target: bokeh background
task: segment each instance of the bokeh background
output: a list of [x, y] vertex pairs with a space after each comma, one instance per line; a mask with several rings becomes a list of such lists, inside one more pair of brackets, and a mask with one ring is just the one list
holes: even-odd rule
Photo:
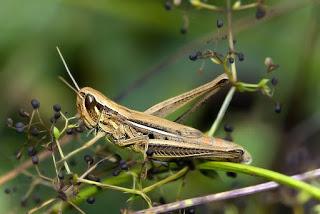
[[[224, 15], [195, 9], [186, 1], [169, 11], [164, 8], [165, 1], [155, 0], [113, 0], [103, 1], [65, 0], [43, 1], [39, 0], [21, 1], [2, 0], [0, 10], [0, 94], [1, 98], [0, 117], [5, 121], [7, 117], [12, 117], [15, 121], [19, 120], [18, 112], [21, 107], [30, 111], [30, 100], [35, 97], [41, 101], [41, 113], [48, 121], [52, 114], [52, 105], [59, 102], [70, 115], [75, 113], [75, 94], [59, 80], [57, 76], [62, 76], [70, 82], [55, 47], [59, 46], [72, 72], [80, 87], [89, 86], [96, 88], [109, 97], [126, 106], [141, 111], [160, 101], [210, 81], [223, 71], [208, 60], [189, 61], [188, 56], [195, 51], [211, 49], [225, 54], [228, 50], [226, 40], [212, 41], [213, 38], [224, 35], [225, 26], [218, 32], [216, 25], [217, 18], [225, 20]], [[224, 138], [223, 123], [233, 124], [234, 130], [232, 136], [234, 141], [244, 146], [253, 156], [253, 165], [291, 174], [302, 172], [319, 167], [320, 93], [320, 63], [319, 24], [320, 18], [318, 1], [284, 0], [280, 1], [266, 1], [268, 6], [266, 18], [255, 20], [255, 9], [236, 13], [233, 18], [236, 43], [236, 49], [245, 54], [245, 61], [237, 63], [240, 80], [255, 83], [263, 77], [276, 77], [279, 81], [272, 100], [259, 93], [237, 93], [217, 134]], [[301, 208], [287, 191], [278, 191], [270, 193], [262, 193], [235, 200], [210, 204], [197, 208], [199, 213], [211, 213], [218, 210], [233, 213], [258, 213], [263, 209], [267, 212], [285, 212], [290, 213]], [[185, 198], [203, 195], [261, 182], [262, 179], [239, 175], [235, 179], [228, 177], [222, 172], [219, 179], [208, 178], [195, 171], [187, 176], [181, 197]], [[24, 143], [24, 138], [1, 122], [0, 129], [0, 175], [4, 174], [19, 164], [12, 154]], [[0, 187], [0, 213], [24, 213], [27, 208], [20, 208], [20, 200], [31, 181], [21, 176]], [[226, 93], [226, 88], [190, 116], [185, 123], [206, 132], [212, 123]], [[119, 213], [119, 209], [126, 207], [127, 194], [107, 191], [97, 196], [95, 205], [84, 204], [80, 206], [89, 213], [102, 213], [108, 209], [108, 213]], [[174, 201], [177, 183], [173, 183], [164, 188], [162, 193], [156, 192], [150, 195], [157, 201], [161, 194], [165, 196], [165, 201]], [[268, 75], [264, 63], [265, 57], [271, 57], [281, 68]], [[38, 188], [33, 197], [45, 198], [48, 191]], [[283, 107], [280, 115], [274, 112], [274, 102], [279, 100]], [[186, 34], [181, 34], [181, 28], [185, 25], [183, 17], [188, 17], [189, 25]], [[5, 194], [3, 189], [17, 187], [16, 193]], [[34, 202], [30, 198], [27, 207], [34, 207]], [[310, 201], [304, 209], [308, 211], [312, 204]], [[219, 1], [207, 1], [215, 3], [224, 4]], [[77, 213], [69, 209], [69, 213]]]

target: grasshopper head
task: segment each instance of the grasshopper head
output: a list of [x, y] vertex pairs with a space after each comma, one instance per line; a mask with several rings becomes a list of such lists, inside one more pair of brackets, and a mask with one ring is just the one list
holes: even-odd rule
[[85, 87], [80, 89], [78, 94], [77, 97], [77, 110], [84, 122], [85, 124], [88, 128], [92, 128], [96, 127], [102, 115], [103, 111], [106, 108], [103, 104], [107, 98], [98, 91], [92, 88], [88, 87]]

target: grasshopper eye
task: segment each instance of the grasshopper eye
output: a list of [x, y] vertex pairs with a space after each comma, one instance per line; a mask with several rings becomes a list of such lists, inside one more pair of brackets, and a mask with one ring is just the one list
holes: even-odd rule
[[90, 109], [95, 106], [96, 102], [94, 97], [92, 95], [88, 94], [87, 94], [85, 98], [85, 105], [87, 109]]

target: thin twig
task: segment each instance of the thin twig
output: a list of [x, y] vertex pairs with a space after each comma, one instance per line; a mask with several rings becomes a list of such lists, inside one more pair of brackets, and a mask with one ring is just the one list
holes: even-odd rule
[[[30, 159], [26, 161], [22, 163], [22, 164], [0, 177], [0, 186], [13, 179], [26, 170], [32, 166], [34, 165]], [[51, 151], [46, 150], [39, 153], [38, 158], [39, 156], [39, 161], [43, 161], [44, 160], [49, 156], [51, 155]], [[70, 142], [70, 136], [65, 136], [67, 137], [63, 137], [60, 144], [63, 145], [69, 142]]]
[[27, 214], [31, 214], [50, 204], [57, 200], [56, 198], [51, 198], [53, 199], [50, 199], [42, 203], [41, 205], [34, 208], [28, 211]]
[[[184, 45], [172, 54], [160, 61], [161, 62], [154, 65], [150, 68], [145, 71], [144, 74], [134, 81], [120, 92], [113, 100], [118, 101], [122, 100], [135, 90], [142, 86], [155, 75], [161, 72], [164, 72], [170, 70], [165, 68], [173, 64], [183, 57], [186, 57], [186, 53], [193, 51], [206, 41], [208, 42], [216, 40], [226, 33], [223, 29], [221, 32], [217, 32], [213, 34], [212, 31], [205, 35], [196, 39], [185, 45]], [[291, 1], [288, 3], [284, 3], [282, 2], [273, 7], [273, 10], [270, 10], [263, 19], [258, 21], [254, 21], [251, 15], [243, 18], [237, 19], [234, 23], [234, 33], [238, 33], [246, 30], [252, 27], [257, 25], [262, 24], [269, 20], [291, 12], [298, 9], [302, 9], [310, 3], [304, 1], [300, 1], [296, 4], [292, 4]]]
[[[167, 212], [175, 210], [208, 203], [218, 201], [240, 197], [265, 191], [274, 189], [280, 186], [277, 182], [267, 182], [260, 184], [246, 187], [218, 193], [205, 196], [188, 199], [171, 203], [135, 212], [135, 214], [139, 214], [146, 213], [150, 214], [153, 213], [160, 213]], [[299, 180], [308, 180], [320, 177], [320, 168], [303, 173], [292, 176], [292, 178]]]

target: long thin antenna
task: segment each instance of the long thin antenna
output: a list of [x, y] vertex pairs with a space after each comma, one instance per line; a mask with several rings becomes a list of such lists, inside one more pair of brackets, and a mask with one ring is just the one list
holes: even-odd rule
[[63, 77], [59, 76], [59, 79], [64, 83], [71, 89], [77, 93], [78, 95], [79, 92], [71, 85], [66, 81]]
[[59, 49], [59, 47], [56, 47], [57, 50], [64, 65], [69, 75], [77, 90], [80, 91], [80, 89], [71, 73], [61, 53]]

